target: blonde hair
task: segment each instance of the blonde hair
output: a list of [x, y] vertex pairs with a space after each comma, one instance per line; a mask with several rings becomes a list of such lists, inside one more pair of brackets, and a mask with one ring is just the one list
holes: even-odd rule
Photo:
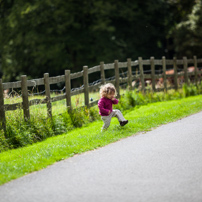
[[103, 85], [100, 87], [100, 93], [101, 97], [106, 97], [108, 95], [115, 94], [116, 97], [116, 90], [114, 85], [110, 83], [107, 84]]

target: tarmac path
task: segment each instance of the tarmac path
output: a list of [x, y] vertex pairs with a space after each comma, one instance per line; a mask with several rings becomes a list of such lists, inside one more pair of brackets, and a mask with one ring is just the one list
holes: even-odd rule
[[0, 202], [99, 202], [202, 202], [202, 112], [200, 112], [175, 122], [163, 125], [151, 131], [132, 136], [93, 151], [87, 152], [59, 162], [43, 170], [29, 174], [23, 177], [0, 186]]

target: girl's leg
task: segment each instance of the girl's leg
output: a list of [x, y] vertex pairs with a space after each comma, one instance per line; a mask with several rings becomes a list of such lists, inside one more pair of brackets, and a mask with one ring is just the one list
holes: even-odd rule
[[123, 116], [120, 110], [113, 110], [111, 114], [109, 115], [113, 114], [113, 117], [117, 117], [120, 123], [121, 122], [126, 121], [126, 120]]
[[120, 110], [113, 110], [110, 114], [109, 116], [101, 116], [102, 121], [103, 119], [104, 124], [102, 128], [102, 130], [107, 129], [109, 127], [111, 120], [112, 117], [117, 117], [119, 122], [121, 123], [122, 122], [127, 121], [123, 116]]
[[104, 124], [102, 128], [102, 130], [107, 129], [109, 126], [111, 121], [112, 115], [111, 114], [108, 116], [101, 116], [102, 121], [103, 119]]

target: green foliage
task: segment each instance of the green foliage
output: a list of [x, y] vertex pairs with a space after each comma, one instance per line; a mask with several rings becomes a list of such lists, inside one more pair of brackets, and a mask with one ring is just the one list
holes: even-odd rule
[[7, 141], [4, 135], [4, 134], [3, 130], [0, 130], [0, 152], [5, 151], [9, 149], [9, 146]]
[[185, 1], [141, 0], [127, 1], [123, 0], [115, 1], [116, 0], [108, 1], [100, 0], [68, 1], [60, 0], [26, 1], [22, 0], [8, 1], [3, 0], [0, 5], [0, 48], [1, 66], [3, 74], [3, 81], [9, 81], [18, 80], [22, 74], [27, 75], [32, 78], [41, 78], [44, 73], [49, 72], [51, 76], [56, 75], [64, 74], [64, 69], [71, 69], [72, 73], [81, 70], [83, 65], [93, 66], [104, 60], [107, 64], [115, 59], [124, 60], [129, 57], [134, 58], [141, 56], [146, 59], [151, 56], [160, 57], [165, 54], [165, 49], [168, 49], [169, 44], [166, 36], [168, 32], [188, 14], [194, 3], [194, 0]]
[[75, 128], [72, 122], [72, 120], [70, 114], [71, 113], [63, 113], [59, 116], [61, 116], [65, 125], [64, 125], [66, 129], [67, 132], [74, 129]]
[[196, 84], [198, 94], [202, 94], [202, 82], [200, 83], [197, 85]]
[[184, 84], [183, 87], [183, 92], [185, 97], [193, 96], [196, 95], [200, 94], [200, 88], [201, 84], [198, 86], [194, 86], [196, 85], [190, 84], [189, 86], [186, 84]]
[[67, 112], [57, 115], [52, 118], [45, 119], [42, 115], [30, 117], [32, 118], [27, 122], [20, 118], [20, 113], [18, 113], [21, 109], [17, 110], [18, 117], [11, 117], [7, 121], [7, 128], [5, 135], [2, 129], [0, 132], [0, 151], [6, 150], [9, 148], [11, 149], [21, 147], [41, 141], [53, 136], [62, 134], [69, 131], [73, 130], [75, 128], [81, 127], [87, 124], [100, 118], [97, 107], [93, 107], [89, 109], [85, 107], [80, 108], [76, 108], [68, 113]]
[[166, 93], [162, 92], [156, 92], [148, 91], [144, 93], [141, 92], [129, 91], [126, 92], [125, 95], [121, 96], [120, 101], [119, 99], [119, 104], [116, 106], [115, 107], [121, 110], [126, 110], [136, 106], [147, 105], [145, 104], [151, 103], [165, 101], [171, 100], [180, 99], [184, 97], [183, 92], [171, 90]]
[[[53, 136], [59, 135], [64, 133], [68, 133], [75, 128], [79, 128], [88, 124], [92, 122], [100, 119], [99, 111], [97, 106], [90, 108], [82, 107], [73, 109], [68, 112], [53, 116], [52, 120], [49, 118], [44, 118], [44, 115], [39, 112], [38, 115], [32, 116], [29, 121], [25, 122], [23, 118], [22, 111], [20, 109], [15, 112], [15, 116], [10, 116], [7, 120], [7, 130], [5, 135], [2, 129], [0, 132], [0, 151], [15, 148], [21, 147], [41, 141]], [[171, 90], [166, 93], [162, 92], [155, 92], [149, 91], [144, 93], [133, 91], [126, 91], [125, 95], [122, 95], [119, 101], [118, 105], [113, 106], [125, 113], [134, 108], [139, 106], [146, 105], [150, 103], [181, 99], [181, 98], [186, 97], [202, 94], [202, 83], [201, 83], [197, 85], [192, 84], [189, 86], [183, 84], [183, 90], [179, 91]]]
[[92, 122], [100, 119], [100, 115], [99, 115], [97, 107], [96, 108], [94, 107], [95, 108], [90, 108], [89, 111], [89, 121]]
[[175, 50], [178, 56], [182, 57], [183, 56], [192, 57], [193, 55], [197, 55], [198, 57], [202, 57], [202, 47], [201, 42], [202, 28], [202, 7], [201, 0], [196, 0], [194, 5], [190, 13], [183, 21], [178, 23], [172, 33], [173, 33], [174, 43]]
[[134, 94], [129, 91], [127, 91], [125, 95], [126, 99], [124, 100], [127, 100], [127, 104], [130, 106], [133, 106], [134, 107], [138, 104], [134, 96], [132, 95]]

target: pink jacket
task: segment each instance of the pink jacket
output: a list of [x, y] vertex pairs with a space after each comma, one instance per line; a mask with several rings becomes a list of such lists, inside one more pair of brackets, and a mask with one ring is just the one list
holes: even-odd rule
[[112, 111], [112, 104], [118, 104], [119, 101], [116, 99], [112, 101], [113, 100], [103, 97], [98, 101], [99, 113], [101, 116], [107, 116], [109, 115], [109, 111], [113, 112]]

